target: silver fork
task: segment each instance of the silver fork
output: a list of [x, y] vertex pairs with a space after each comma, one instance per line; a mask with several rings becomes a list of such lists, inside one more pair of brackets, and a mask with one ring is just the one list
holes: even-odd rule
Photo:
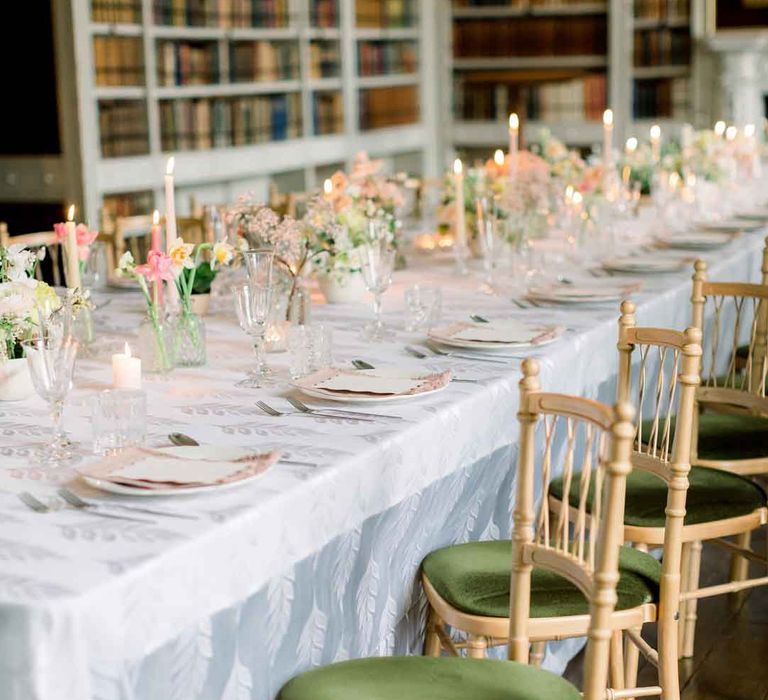
[[325, 408], [321, 410], [312, 408], [299, 400], [290, 397], [286, 400], [299, 411], [309, 414], [321, 415], [336, 414], [342, 414], [337, 417], [349, 416], [354, 417], [358, 416], [362, 418], [376, 418], [398, 420], [404, 420], [399, 416], [372, 413], [366, 412], [348, 411], [343, 409]]
[[47, 513], [53, 511], [50, 507], [38, 499], [30, 493], [25, 491], [18, 494], [19, 499], [32, 510], [38, 513]]
[[[262, 401], [257, 401], [256, 404], [262, 411], [271, 416], [276, 417], [298, 416], [305, 417], [317, 417], [317, 415], [303, 412], [302, 411], [290, 412], [281, 412], [271, 407]], [[336, 416], [337, 418], [342, 419], [353, 420], [361, 422], [374, 422], [374, 420], [369, 418], [364, 418], [349, 416]], [[334, 416], [324, 416], [329, 418]]]
[[198, 520], [197, 516], [163, 510], [158, 510], [139, 506], [135, 506], [116, 503], [95, 503], [86, 501], [70, 490], [64, 487], [60, 487], [57, 492], [68, 504], [77, 509], [91, 509], [96, 513], [102, 508], [113, 508], [122, 509], [131, 512], [145, 513], [145, 514], [175, 517], [185, 519]]
[[427, 339], [426, 344], [426, 347], [436, 355], [446, 357], [452, 357], [490, 363], [508, 365], [510, 359], [518, 359], [510, 356], [503, 356], [507, 359], [501, 359], [500, 355], [498, 359], [476, 355], [467, 355], [467, 354], [451, 352], [443, 350], [431, 341]]
[[[29, 492], [21, 492], [19, 495], [20, 500], [37, 513], [47, 513], [52, 512], [56, 509], [51, 508]], [[94, 514], [99, 516], [113, 519], [126, 520], [145, 523], [154, 523], [154, 521], [133, 517], [107, 513], [95, 510], [89, 510]]]

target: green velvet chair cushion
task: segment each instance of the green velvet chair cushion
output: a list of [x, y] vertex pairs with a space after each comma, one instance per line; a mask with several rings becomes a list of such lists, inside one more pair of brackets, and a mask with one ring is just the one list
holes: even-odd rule
[[360, 659], [333, 664], [308, 671], [288, 682], [280, 692], [277, 700], [580, 700], [581, 696], [576, 688], [559, 676], [542, 669], [509, 661], [447, 657], [438, 658], [410, 656]]
[[[422, 565], [423, 570], [440, 596], [457, 609], [469, 614], [508, 618], [510, 601], [511, 540], [475, 542], [450, 546], [428, 554]], [[534, 568], [531, 583], [531, 617], [535, 618], [589, 614], [589, 606], [584, 594], [572, 583], [555, 573], [544, 569]], [[622, 548], [620, 561], [621, 575], [617, 590], [618, 596], [617, 609], [626, 609], [657, 600], [661, 567], [657, 560], [645, 553], [629, 548]]]
[[[747, 514], [766, 504], [766, 495], [760, 487], [746, 478], [720, 470], [693, 466], [689, 474], [689, 489], [687, 495], [685, 525], [704, 523]], [[653, 474], [636, 469], [628, 475], [627, 482], [624, 524], [642, 527], [663, 527], [665, 523], [665, 510], [667, 498], [667, 486], [665, 482]], [[570, 503], [578, 508], [580, 475], [575, 472], [570, 491]], [[563, 482], [559, 477], [550, 484], [550, 493], [559, 499], [563, 498]], [[590, 492], [588, 504], [593, 496]]]
[[[717, 460], [749, 459], [764, 457], [768, 458], [768, 418], [723, 414], [712, 411], [707, 411], [700, 415], [699, 422], [698, 455], [700, 459]], [[649, 426], [644, 424], [644, 434], [648, 434]], [[674, 418], [671, 422], [672, 435], [674, 433]]]

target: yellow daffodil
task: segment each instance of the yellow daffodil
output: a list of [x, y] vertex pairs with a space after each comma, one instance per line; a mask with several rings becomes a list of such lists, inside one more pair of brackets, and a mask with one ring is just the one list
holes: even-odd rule
[[234, 251], [232, 246], [228, 243], [224, 241], [219, 241], [213, 245], [213, 256], [212, 265], [226, 265], [230, 263], [234, 256]]
[[184, 268], [194, 268], [193, 252], [194, 254], [194, 244], [185, 244], [182, 238], [178, 238], [170, 249], [168, 254], [171, 259], [173, 267], [177, 272]]

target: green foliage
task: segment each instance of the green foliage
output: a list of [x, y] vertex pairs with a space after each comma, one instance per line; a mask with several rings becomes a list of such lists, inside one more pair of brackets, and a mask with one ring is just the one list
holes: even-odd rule
[[194, 271], [194, 278], [191, 291], [192, 294], [206, 294], [210, 293], [212, 284], [217, 274], [217, 270], [213, 269], [208, 261], [203, 261], [198, 264], [196, 270], [185, 268], [182, 273], [185, 277], [185, 281], [188, 285]]

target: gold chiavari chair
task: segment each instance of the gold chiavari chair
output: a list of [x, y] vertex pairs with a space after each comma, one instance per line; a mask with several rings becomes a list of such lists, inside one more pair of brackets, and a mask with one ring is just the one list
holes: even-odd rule
[[[746, 369], [747, 361], [749, 354], [749, 345], [740, 345], [737, 351], [736, 356], [735, 364], [738, 371], [742, 371]], [[761, 275], [762, 275], [761, 284], [768, 285], [768, 237], [766, 237], [762, 256]]]
[[[698, 388], [692, 447], [692, 462], [713, 471], [722, 470], [745, 478], [768, 472], [768, 399], [765, 394], [768, 369], [768, 285], [731, 282], [708, 282], [706, 274], [707, 266], [704, 261], [696, 261], [694, 268], [692, 304], [694, 325], [703, 332], [704, 364], [702, 385]], [[691, 656], [693, 652], [698, 599], [766, 584], [768, 577], [748, 579], [748, 563], [752, 561], [765, 565], [767, 560], [750, 549], [751, 531], [767, 523], [768, 517], [764, 506], [758, 519], [756, 511], [747, 515], [745, 502], [741, 509], [735, 509], [729, 491], [717, 494], [717, 510], [723, 519], [729, 516], [741, 525], [728, 532], [708, 531], [684, 549], [684, 584], [689, 598], [681, 611], [686, 620], [681, 647], [682, 656]], [[732, 555], [730, 583], [701, 589], [699, 583], [702, 539], [729, 550]], [[768, 248], [763, 257], [763, 280], [768, 279]], [[754, 491], [765, 506], [765, 494], [759, 486], [752, 484]], [[728, 534], [736, 535], [734, 543], [723, 539]]]
[[[605, 700], [609, 660], [609, 648], [613, 631], [625, 479], [631, 468], [629, 457], [633, 430], [631, 405], [619, 404], [615, 409], [591, 400], [539, 391], [538, 364], [530, 359], [523, 362], [519, 418], [521, 430], [514, 514], [515, 539], [505, 542], [507, 590], [512, 579], [512, 595], [506, 598], [512, 610], [500, 632], [507, 642], [511, 661], [485, 659], [423, 656], [358, 659], [311, 670], [289, 681], [280, 692], [278, 700], [338, 700], [342, 698], [367, 698], [373, 700], [551, 700]], [[567, 538], [556, 528], [534, 535], [534, 508], [536, 441], [538, 423], [588, 435], [588, 445], [572, 443], [573, 452], [590, 453], [601, 504], [577, 538]], [[564, 596], [584, 599], [587, 638], [583, 695], [564, 679], [527, 663], [529, 643], [535, 638], [528, 614], [536, 570], [560, 581]], [[627, 696], [614, 694], [615, 699]]]
[[[31, 250], [36, 251], [42, 248], [46, 248], [46, 257], [50, 259], [51, 275], [50, 280], [54, 286], [63, 286], [64, 282], [62, 268], [62, 248], [53, 231], [36, 232], [11, 236], [6, 223], [0, 221], [0, 245], [7, 246], [19, 244]], [[43, 281], [44, 271], [40, 264], [35, 269], [35, 276], [38, 280]]]
[[[655, 454], [633, 455], [633, 460], [642, 470], [650, 465], [666, 479], [658, 482], [666, 492], [666, 481], [677, 488], [669, 490], [667, 523], [662, 520], [659, 544], [664, 546], [664, 564], [660, 566], [647, 552], [647, 547], [623, 550], [618, 608], [614, 614], [611, 677], [613, 687], [623, 691], [635, 685], [637, 658], [634, 651], [639, 644], [645, 654], [660, 667], [660, 685], [674, 689], [664, 697], [675, 698], [677, 691], [677, 649], [675, 616], [679, 591], [680, 532], [685, 502], [685, 489], [690, 447], [682, 443], [672, 455], [668, 433], [662, 449]], [[425, 587], [432, 608], [427, 653], [436, 654], [444, 647], [456, 646], [445, 633], [444, 622], [469, 634], [470, 653], [493, 635], [493, 626], [504, 625], [503, 606], [493, 610], [485, 603], [485, 615], [466, 617], [468, 603], [456, 594], [456, 582], [464, 577], [475, 590], [470, 594], [493, 602], [509, 594], [508, 589], [498, 588], [490, 590], [485, 579], [493, 566], [501, 571], [508, 563], [500, 559], [490, 565], [478, 557], [482, 547], [490, 548], [494, 543], [478, 543], [447, 548], [436, 554], [445, 558], [446, 573], [435, 569], [429, 557], [424, 561]], [[556, 529], [564, 540], [571, 526], [575, 537], [583, 537], [595, 514], [593, 466], [589, 459], [577, 464], [570, 456], [563, 462], [563, 475], [548, 483], [555, 473], [549, 454], [554, 436], [545, 430], [546, 446], [542, 488], [555, 519], [552, 525], [547, 507], [541, 511], [539, 528]], [[622, 333], [624, 348], [635, 347], [640, 339], [658, 347], [661, 353], [673, 360], [673, 367], [665, 368], [676, 378], [679, 370], [682, 379], [673, 383], [671, 392], [657, 394], [656, 416], [668, 405], [681, 404], [680, 416], [688, 416], [687, 425], [691, 427], [700, 348], [695, 330], [684, 333], [662, 329], [634, 329], [629, 339]], [[569, 607], [561, 596], [558, 605], [553, 605], [559, 593], [547, 589], [551, 582], [534, 577], [529, 625], [536, 633], [532, 662], [540, 663], [543, 641], [578, 635], [583, 623], [579, 607]], [[659, 664], [659, 655], [641, 639], [639, 632], [645, 622], [662, 618], [655, 605], [662, 600], [663, 619], [660, 650], [668, 664]], [[622, 592], [637, 592], [639, 585], [644, 592], [643, 604], [634, 609], [628, 603], [634, 599], [628, 594], [622, 602]], [[621, 630], [627, 630], [627, 667], [624, 671]], [[570, 508], [563, 509], [561, 499], [565, 492], [570, 493]], [[654, 692], [652, 688], [639, 690], [636, 698]], [[579, 437], [571, 431], [568, 437], [570, 447]], [[629, 400], [630, 394], [626, 391], [620, 394], [620, 401]], [[629, 364], [622, 363], [623, 372], [629, 372]], [[461, 562], [474, 554], [471, 564]], [[488, 612], [495, 612], [496, 619], [489, 619]], [[646, 371], [644, 381], [651, 379]]]

